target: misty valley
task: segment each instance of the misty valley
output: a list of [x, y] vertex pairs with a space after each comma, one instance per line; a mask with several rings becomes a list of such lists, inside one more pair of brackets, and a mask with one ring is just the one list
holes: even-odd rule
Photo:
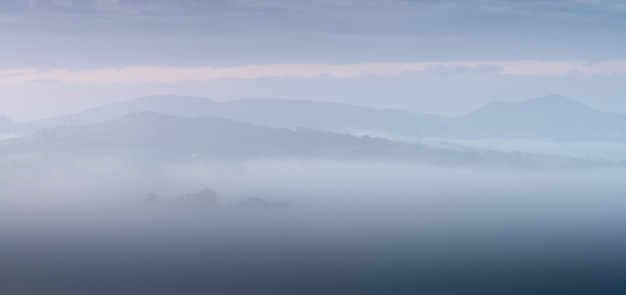
[[[598, 126], [581, 128], [562, 120], [580, 120], [582, 114], [596, 117], [604, 115], [562, 98], [549, 97], [527, 102], [519, 109], [542, 113], [558, 110], [561, 119], [553, 126], [549, 121], [523, 128], [519, 122], [492, 127], [449, 119], [400, 112], [382, 120], [388, 111], [341, 105], [255, 100], [255, 112], [247, 113], [232, 107], [227, 111], [202, 98], [149, 97], [38, 122], [3, 124], [6, 138], [0, 141], [0, 288], [8, 294], [45, 294], [49, 289], [61, 294], [410, 294], [422, 293], [445, 294], [501, 293], [506, 294], [572, 294], [578, 292], [606, 292], [624, 287], [619, 277], [626, 272], [626, 238], [623, 234], [626, 184], [626, 163], [606, 156], [579, 157], [543, 151], [521, 151], [509, 144], [531, 139], [566, 146], [577, 143], [621, 146], [626, 136], [623, 125], [612, 125], [626, 116], [606, 114], [608, 130], [596, 119]], [[470, 140], [495, 143], [489, 147], [467, 144]], [[471, 114], [472, 122], [486, 122], [478, 116], [486, 111]]]
[[626, 43], [626, 0], [0, 0], [0, 295], [606, 295], [626, 295]]

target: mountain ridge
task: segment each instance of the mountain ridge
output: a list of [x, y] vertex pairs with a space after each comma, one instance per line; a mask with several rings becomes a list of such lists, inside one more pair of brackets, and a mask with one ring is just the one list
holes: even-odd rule
[[561, 110], [566, 110], [570, 111], [574, 110], [579, 111], [610, 113], [593, 108], [576, 100], [557, 95], [549, 95], [530, 99], [516, 102], [495, 102], [487, 104], [475, 110], [457, 117], [469, 116], [473, 114], [487, 111], [491, 109], [496, 109], [509, 108], [513, 107], [518, 109], [529, 110], [552, 110], [557, 108]]
[[34, 154], [55, 159], [90, 157], [115, 159], [120, 158], [132, 161], [163, 163], [175, 161], [232, 160], [309, 158], [319, 159], [395, 160], [438, 165], [499, 165], [526, 168], [614, 167], [619, 163], [579, 159], [572, 157], [515, 152], [511, 153], [473, 149], [453, 150], [418, 144], [403, 143], [366, 136], [357, 136], [305, 129], [292, 130], [266, 127], [230, 119], [207, 117], [187, 118], [163, 115], [151, 112], [131, 113], [119, 119], [85, 126], [50, 129], [28, 136], [0, 141], [0, 158]]
[[204, 98], [189, 96], [160, 95], [139, 98], [89, 109], [76, 113], [32, 122], [20, 125], [22, 132], [34, 132], [43, 128], [53, 128], [63, 126], [80, 126], [117, 119], [128, 113], [150, 111], [162, 114], [191, 118], [205, 116], [222, 117], [269, 127], [290, 129], [301, 128], [343, 133], [372, 130], [378, 133], [403, 136], [456, 139], [507, 138], [522, 138], [564, 141], [626, 141], [626, 115], [601, 111], [565, 97], [553, 95], [512, 103], [497, 102], [488, 104], [469, 113], [455, 117], [446, 117], [395, 109], [378, 109], [343, 103], [252, 98], [223, 102], [218, 102]]
[[[563, 140], [595, 140], [622, 141], [626, 139], [626, 115], [601, 111], [581, 103], [575, 100], [555, 95], [551, 95], [513, 103], [491, 103], [467, 114], [455, 118], [453, 131], [459, 136], [464, 132], [474, 136], [500, 138], [504, 137], [511, 138], [529, 138], [533, 137], [542, 139]], [[468, 130], [463, 126], [471, 126], [472, 130]]]

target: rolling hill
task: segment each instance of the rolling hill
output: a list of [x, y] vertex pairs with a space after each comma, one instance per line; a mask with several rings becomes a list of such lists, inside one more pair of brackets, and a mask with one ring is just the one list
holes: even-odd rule
[[492, 103], [465, 115], [457, 117], [452, 120], [444, 137], [477, 138], [532, 138], [553, 140], [592, 141], [600, 140], [611, 141], [626, 141], [626, 115], [604, 112], [597, 110], [571, 99], [553, 95], [515, 103]]
[[492, 103], [467, 114], [456, 117], [444, 117], [391, 109], [375, 109], [346, 104], [336, 103], [263, 99], [245, 99], [219, 103], [203, 98], [179, 96], [156, 96], [139, 98], [125, 102], [89, 109], [78, 113], [32, 122], [21, 126], [9, 125], [5, 128], [31, 133], [44, 128], [54, 128], [62, 126], [80, 126], [113, 120], [132, 112], [150, 111], [162, 114], [190, 118], [205, 116], [212, 116], [242, 121], [275, 128], [303, 128], [341, 133], [369, 130], [389, 135], [452, 139], [477, 139], [512, 138], [535, 139], [555, 141], [626, 141], [626, 115], [599, 111], [573, 100], [553, 95], [515, 103]]
[[401, 133], [407, 135], [426, 131], [421, 129], [439, 120], [435, 115], [417, 114], [400, 110], [379, 110], [347, 104], [320, 102], [265, 99], [245, 99], [222, 103], [218, 103], [204, 98], [180, 96], [150, 96], [119, 103], [90, 109], [78, 113], [32, 122], [27, 125], [29, 130], [33, 131], [43, 128], [51, 128], [63, 126], [78, 126], [113, 120], [132, 112], [149, 111], [167, 115], [191, 118], [202, 116], [213, 116], [238, 120], [275, 128], [306, 128], [325, 131], [344, 132], [354, 129], [376, 129]]
[[119, 119], [90, 125], [74, 127], [61, 127], [38, 132], [32, 135], [0, 141], [0, 157], [6, 159], [16, 155], [35, 154], [55, 159], [67, 157], [72, 158], [87, 156], [105, 156], [132, 160], [164, 162], [184, 160], [200, 161], [204, 159], [230, 160], [303, 158], [320, 159], [397, 160], [442, 165], [462, 165], [469, 164], [529, 167], [572, 167], [613, 166], [617, 163], [585, 160], [567, 157], [515, 152], [511, 153], [471, 149], [454, 150], [423, 145], [403, 143], [365, 136], [361, 137], [336, 133], [303, 129], [290, 130], [266, 127], [215, 117], [186, 118], [162, 115], [150, 112], [127, 114]]

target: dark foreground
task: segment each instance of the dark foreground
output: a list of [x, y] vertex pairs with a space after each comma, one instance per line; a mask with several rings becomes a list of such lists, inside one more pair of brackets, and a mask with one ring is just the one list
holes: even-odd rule
[[471, 213], [467, 210], [428, 213], [432, 208], [404, 210], [397, 207], [395, 211], [347, 210], [304, 212], [299, 209], [271, 212], [147, 212], [74, 212], [39, 214], [26, 220], [27, 213], [4, 215], [1, 226], [0, 265], [0, 294], [626, 294], [626, 243], [617, 214], [551, 216], [538, 214], [536, 218], [513, 216], [505, 210], [497, 211], [505, 215]]

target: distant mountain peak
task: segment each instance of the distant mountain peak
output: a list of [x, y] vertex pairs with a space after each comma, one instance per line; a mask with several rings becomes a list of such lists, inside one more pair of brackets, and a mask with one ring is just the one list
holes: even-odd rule
[[598, 110], [572, 99], [556, 95], [550, 95], [520, 102], [500, 103], [489, 104], [468, 114], [456, 118], [453, 128], [455, 134], [462, 137], [468, 134], [479, 137], [488, 138], [506, 137], [511, 138], [538, 138], [554, 140], [624, 140], [626, 136], [626, 130], [623, 126], [626, 121], [626, 116]]
[[597, 110], [572, 99], [554, 94], [518, 102], [499, 102], [486, 105], [470, 113], [456, 117], [447, 118], [398, 110], [383, 110], [341, 103], [275, 99], [252, 98], [223, 102], [218, 102], [199, 97], [168, 95], [149, 96], [95, 108], [73, 114], [25, 124], [12, 124], [0, 118], [0, 126], [11, 133], [32, 133], [41, 128], [52, 128], [62, 126], [82, 126], [124, 118], [144, 119], [154, 117], [154, 113], [185, 118], [195, 118], [207, 116], [224, 118], [268, 127], [294, 129], [301, 127], [309, 129], [342, 133], [351, 132], [355, 130], [370, 130], [395, 136], [447, 137], [456, 138], [490, 138], [505, 137], [561, 139], [572, 140], [626, 140], [626, 116]]
[[518, 103], [519, 107], [534, 111], [557, 112], [568, 112], [572, 114], [580, 114], [578, 115], [603, 112], [576, 100], [557, 95], [550, 95], [528, 100]]
[[199, 102], [214, 102], [211, 100], [206, 98], [193, 96], [171, 95], [153, 95], [151, 96], [146, 96], [137, 98], [129, 101], [130, 102], [134, 101], [149, 102], [161, 103], [168, 102], [192, 102], [190, 101]]
[[520, 102], [522, 104], [540, 104], [561, 105], [573, 105], [584, 106], [588, 108], [591, 108], [576, 100], [558, 95], [549, 95], [536, 98]]
[[535, 113], [540, 112], [546, 112], [550, 113], [555, 112], [601, 112], [576, 100], [553, 94], [532, 99], [516, 102], [496, 102], [488, 104], [464, 116], [481, 114], [493, 112], [513, 112], [517, 113], [522, 112], [531, 112]]
[[529, 101], [537, 100], [556, 101], [573, 101], [575, 100], [556, 94], [550, 94], [548, 95], [547, 95], [539, 97], [532, 99], [526, 100]]

